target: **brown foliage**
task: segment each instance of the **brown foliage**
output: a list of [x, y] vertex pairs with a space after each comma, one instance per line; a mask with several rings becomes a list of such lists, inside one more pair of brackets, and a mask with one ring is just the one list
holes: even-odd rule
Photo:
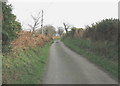
[[22, 32], [17, 32], [17, 33], [19, 36], [17, 39], [11, 42], [12, 46], [13, 46], [12, 50], [14, 51], [18, 49], [26, 50], [28, 47], [33, 47], [38, 46], [43, 47], [45, 44], [51, 40], [51, 37], [46, 36], [39, 34], [28, 31], [20, 31]]

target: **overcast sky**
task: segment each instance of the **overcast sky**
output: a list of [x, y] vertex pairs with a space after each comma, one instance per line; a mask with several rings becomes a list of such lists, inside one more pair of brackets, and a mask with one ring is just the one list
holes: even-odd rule
[[13, 6], [13, 12], [17, 17], [17, 18], [23, 25], [24, 29], [29, 29], [28, 24], [34, 24], [32, 22], [31, 14], [35, 15], [37, 13], [43, 9], [44, 11], [44, 25], [49, 24], [50, 24], [56, 27], [60, 26], [64, 26], [61, 24], [64, 22], [70, 23], [69, 24], [76, 26], [74, 27], [80, 27], [84, 28], [86, 25], [90, 25], [90, 24], [94, 23], [103, 19], [110, 18], [118, 18], [118, 1], [120, 0], [8, 0]]

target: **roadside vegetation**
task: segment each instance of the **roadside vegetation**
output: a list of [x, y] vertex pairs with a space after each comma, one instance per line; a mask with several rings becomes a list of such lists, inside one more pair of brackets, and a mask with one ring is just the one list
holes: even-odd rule
[[19, 36], [15, 33], [21, 31], [22, 30], [21, 27], [21, 23], [15, 19], [17, 18], [16, 15], [15, 16], [12, 12], [12, 8], [13, 9], [11, 4], [8, 4], [4, 2], [2, 2], [2, 8], [3, 14], [1, 18], [2, 18], [2, 29], [3, 27], [2, 32], [2, 52], [4, 53], [9, 52], [11, 48], [10, 43], [11, 41], [18, 37]]
[[7, 55], [6, 54], [3, 58], [3, 84], [40, 84], [40, 79], [41, 81], [42, 74], [44, 71], [44, 67], [46, 63], [48, 57], [49, 51], [50, 43], [46, 44], [42, 49], [40, 46], [37, 46], [33, 48], [29, 48], [28, 50], [24, 51], [12, 52]]
[[3, 25], [2, 30], [2, 56], [2, 80], [3, 84], [40, 84], [41, 78], [44, 71], [44, 67], [47, 61], [47, 59], [49, 52], [49, 48], [53, 40], [52, 36], [55, 32], [55, 28], [49, 25], [50, 26], [47, 26], [46, 30], [51, 28], [52, 30], [43, 33], [42, 35], [38, 30], [37, 32], [35, 27], [34, 31], [26, 31], [22, 30], [22, 27], [20, 22], [15, 19], [17, 18], [12, 12], [12, 5], [9, 4], [4, 2], [3, 4], [2, 2], [2, 11], [3, 9], [2, 22]]
[[[105, 54], [100, 53], [102, 52], [97, 51], [97, 47], [98, 48], [102, 47], [109, 49], [108, 46], [109, 48], [109, 45], [98, 43], [93, 43], [92, 41], [92, 43], [88, 40], [80, 40], [71, 38], [67, 38], [63, 40], [64, 44], [69, 47], [69, 48], [73, 50], [79, 54], [85, 57], [91, 61], [92, 62], [102, 67], [108, 71], [114, 76], [117, 77], [118, 75], [118, 64], [117, 59], [112, 58], [108, 58], [103, 55]], [[117, 57], [117, 52], [113, 50], [109, 50], [109, 52], [113, 52], [107, 56], [111, 56], [116, 55]], [[86, 48], [83, 46], [87, 46]]]
[[106, 19], [91, 25], [92, 26], [86, 26], [86, 28], [85, 29], [79, 28], [71, 28], [71, 31], [69, 31], [68, 35], [64, 35], [63, 39], [62, 40], [66, 46], [67, 46], [73, 50], [81, 55], [82, 55], [88, 59], [92, 62], [99, 65], [100, 66], [112, 74], [113, 76], [118, 77], [118, 23], [120, 23], [118, 20], [119, 19]]

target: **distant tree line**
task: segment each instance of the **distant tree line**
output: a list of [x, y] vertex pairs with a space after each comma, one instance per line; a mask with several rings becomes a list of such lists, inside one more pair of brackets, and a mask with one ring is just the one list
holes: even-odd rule
[[37, 32], [41, 34], [42, 34], [42, 30], [43, 28], [43, 34], [47, 36], [54, 36], [56, 34], [56, 30], [54, 26], [50, 25], [45, 25], [45, 27], [44, 25], [42, 29], [40, 27], [40, 30], [39, 28]]

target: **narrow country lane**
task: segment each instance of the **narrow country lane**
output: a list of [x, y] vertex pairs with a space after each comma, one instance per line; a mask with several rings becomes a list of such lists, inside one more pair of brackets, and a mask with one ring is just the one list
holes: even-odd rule
[[50, 54], [48, 62], [48, 65], [46, 69], [45, 75], [43, 79], [43, 84], [116, 84], [118, 83], [114, 80], [106, 73], [100, 69], [94, 64], [88, 61], [88, 60], [72, 51], [68, 48], [60, 41], [57, 41], [53, 43], [50, 50]]

